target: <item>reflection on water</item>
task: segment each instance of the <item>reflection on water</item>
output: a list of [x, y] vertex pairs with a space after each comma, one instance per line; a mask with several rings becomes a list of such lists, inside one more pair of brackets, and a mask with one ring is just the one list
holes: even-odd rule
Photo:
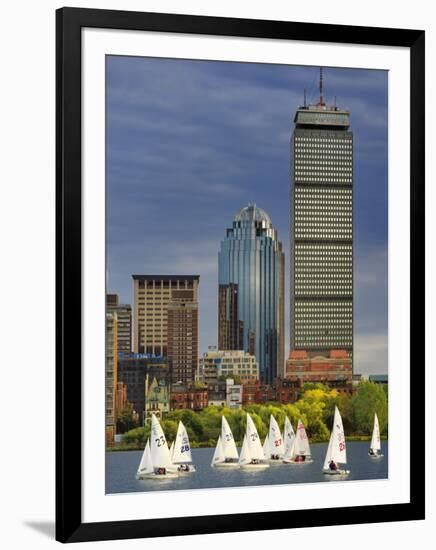
[[328, 443], [312, 444], [311, 449], [314, 461], [312, 463], [292, 464], [272, 463], [270, 468], [262, 470], [244, 470], [236, 468], [224, 469], [209, 467], [214, 452], [212, 448], [192, 450], [193, 460], [197, 468], [197, 472], [191, 475], [184, 475], [177, 478], [169, 478], [157, 480], [135, 480], [136, 471], [142, 455], [142, 451], [116, 452], [106, 453], [106, 493], [120, 493], [167, 490], [179, 490], [264, 485], [321, 482], [334, 480], [338, 481], [380, 479], [388, 478], [388, 441], [382, 441], [382, 452], [385, 456], [378, 460], [371, 459], [368, 455], [369, 442], [347, 442], [347, 453], [348, 463], [346, 468], [352, 471], [348, 476], [326, 476], [321, 472]]

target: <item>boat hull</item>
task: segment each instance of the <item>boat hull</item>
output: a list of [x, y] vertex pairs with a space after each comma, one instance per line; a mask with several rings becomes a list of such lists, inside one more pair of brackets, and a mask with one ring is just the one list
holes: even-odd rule
[[252, 464], [240, 465], [240, 468], [246, 470], [261, 470], [266, 469], [270, 467], [270, 465], [266, 463], [262, 463], [258, 464]]
[[377, 455], [373, 455], [369, 453], [368, 452], [368, 456], [371, 458], [376, 460], [381, 458], [385, 455], [381, 454]]
[[278, 464], [282, 464], [283, 462], [283, 458], [278, 458], [280, 459], [266, 459], [270, 465]]
[[169, 472], [165, 474], [156, 474], [154, 473], [137, 475], [137, 479], [140, 480], [144, 480], [153, 479], [158, 480], [173, 479], [178, 477], [178, 474], [173, 472]]
[[304, 461], [300, 461], [296, 462], [295, 460], [291, 459], [284, 459], [281, 461], [285, 464], [290, 464], [301, 465], [313, 463], [313, 459], [307, 459]]
[[196, 468], [194, 465], [190, 464], [189, 465], [189, 470], [184, 470], [178, 469], [178, 474], [181, 475], [189, 475], [196, 472]]
[[212, 467], [217, 468], [227, 469], [232, 468], [238, 468], [240, 467], [239, 463], [235, 462], [223, 462], [221, 463], [217, 463], [212, 465]]
[[340, 469], [336, 470], [323, 470], [323, 474], [327, 476], [342, 476], [350, 474], [350, 470], [345, 470]]

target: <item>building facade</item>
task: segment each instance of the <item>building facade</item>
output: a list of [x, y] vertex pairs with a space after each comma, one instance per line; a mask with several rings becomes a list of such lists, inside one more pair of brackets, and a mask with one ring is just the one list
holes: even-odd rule
[[186, 409], [197, 411], [204, 409], [208, 406], [208, 391], [206, 385], [195, 383], [187, 384], [177, 383], [171, 386], [170, 404], [171, 410]]
[[208, 401], [209, 405], [220, 406], [226, 406], [227, 402], [227, 380], [219, 379], [208, 382], [207, 387], [208, 397]]
[[325, 384], [334, 389], [345, 392], [351, 392], [353, 387], [353, 380], [352, 361], [349, 353], [345, 350], [330, 350], [328, 358], [323, 355], [311, 357], [306, 351], [301, 350], [291, 352], [286, 364], [286, 378], [289, 380], [298, 380], [301, 385], [308, 382]]
[[106, 312], [116, 312], [117, 316], [117, 339], [118, 352], [131, 353], [132, 343], [132, 309], [130, 304], [120, 304], [118, 294], [106, 294]]
[[133, 275], [134, 306], [133, 311], [134, 326], [133, 349], [134, 353], [151, 354], [168, 357], [168, 306], [172, 303], [181, 301], [194, 303], [198, 303], [198, 293], [199, 275]]
[[231, 227], [227, 229], [226, 238], [222, 241], [219, 256], [219, 283], [218, 346], [220, 350], [233, 349], [241, 349], [256, 357], [259, 367], [261, 380], [270, 381], [282, 374], [284, 367], [284, 255], [282, 251], [282, 245], [267, 213], [255, 205], [249, 205], [236, 214]]
[[151, 378], [147, 373], [145, 383], [145, 391], [146, 395], [145, 406], [145, 413], [144, 422], [151, 421], [152, 415], [153, 413], [158, 419], [162, 419], [166, 413], [170, 411], [170, 393], [169, 386], [166, 380], [162, 378], [158, 380], [156, 377]]
[[298, 108], [294, 118], [295, 126], [291, 140], [291, 237], [290, 242], [291, 274], [290, 351], [304, 350], [311, 356], [323, 355], [327, 357], [332, 349], [346, 349], [352, 359], [353, 347], [353, 135], [350, 129], [349, 111], [326, 105], [323, 96], [322, 70], [320, 76], [320, 98], [317, 104]]
[[116, 402], [116, 391], [118, 379], [117, 372], [117, 317], [116, 313], [106, 313], [105, 364], [105, 408], [106, 430], [106, 440], [109, 444], [114, 441], [116, 421], [115, 400]]
[[[173, 302], [168, 305], [168, 361], [170, 369], [172, 383], [180, 382], [186, 384], [192, 383], [195, 379], [198, 363], [198, 302], [194, 302], [186, 301], [184, 297], [177, 298], [173, 297]], [[178, 291], [177, 296], [181, 294], [186, 291]]]
[[255, 356], [243, 351], [237, 350], [217, 350], [213, 348], [209, 348], [199, 360], [197, 379], [206, 383], [209, 381], [217, 379], [221, 377], [229, 377], [234, 376], [239, 378], [242, 383], [254, 382], [259, 380], [259, 367]]
[[227, 407], [233, 409], [237, 409], [242, 408], [243, 396], [243, 384], [235, 384], [233, 379], [226, 379], [226, 401]]
[[126, 399], [131, 404], [141, 423], [144, 421], [146, 408], [146, 400], [148, 385], [154, 379], [168, 387], [170, 383], [170, 377], [167, 359], [163, 357], [157, 357], [150, 354], [124, 354], [120, 353], [118, 357], [118, 381], [126, 385]]

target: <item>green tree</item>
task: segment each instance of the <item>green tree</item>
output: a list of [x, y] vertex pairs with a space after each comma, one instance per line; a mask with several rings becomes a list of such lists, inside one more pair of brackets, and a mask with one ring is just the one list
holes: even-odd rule
[[374, 418], [374, 413], [377, 413], [381, 434], [386, 433], [388, 418], [388, 405], [386, 393], [381, 385], [368, 381], [362, 381], [359, 385], [357, 393], [352, 400], [352, 404], [354, 420], [354, 430], [358, 433], [368, 435], [372, 433]]
[[130, 430], [123, 435], [123, 444], [130, 446], [139, 447], [145, 447], [146, 442], [150, 435], [150, 426], [148, 425], [144, 427], [140, 427]]
[[235, 375], [231, 373], [232, 374], [223, 375], [219, 377], [220, 378], [218, 379], [223, 381], [229, 379], [233, 379], [235, 385], [241, 384], [241, 379], [239, 375]]
[[127, 402], [124, 408], [119, 411], [117, 415], [117, 433], [122, 434], [138, 426], [138, 422], [134, 420], [133, 412], [133, 406], [131, 403]]

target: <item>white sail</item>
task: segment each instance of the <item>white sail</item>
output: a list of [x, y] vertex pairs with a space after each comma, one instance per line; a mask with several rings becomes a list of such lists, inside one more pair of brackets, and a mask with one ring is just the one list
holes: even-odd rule
[[272, 414], [270, 415], [269, 436], [269, 441], [270, 455], [278, 455], [281, 459], [284, 454], [284, 445], [282, 435], [280, 429], [276, 420]]
[[226, 418], [222, 416], [221, 441], [225, 458], [230, 459], [238, 459], [238, 453], [232, 432]]
[[239, 464], [242, 466], [246, 465], [250, 463], [252, 458], [250, 455], [249, 450], [249, 445], [247, 439], [247, 435], [245, 435], [244, 438], [239, 459]]
[[217, 464], [225, 462], [225, 458], [221, 440], [221, 436], [219, 436], [215, 450], [214, 454], [212, 459], [211, 466], [213, 466]]
[[150, 442], [150, 446], [152, 462], [155, 468], [167, 468], [171, 469], [173, 466], [167, 442], [161, 426], [155, 415], [153, 413], [152, 420]]
[[170, 451], [170, 456], [173, 463], [174, 444], [174, 441], [172, 441], [169, 451]]
[[264, 457], [269, 460], [271, 455], [270, 451], [269, 440], [269, 434], [266, 435], [263, 446]]
[[178, 429], [174, 445], [174, 449], [171, 455], [171, 459], [173, 463], [178, 464], [183, 464], [192, 462], [191, 450], [188, 435], [185, 427], [181, 421], [179, 421]]
[[148, 439], [137, 471], [137, 475], [154, 473], [153, 472], [153, 465], [152, 461], [150, 447], [150, 443]]
[[375, 412], [374, 419], [374, 424], [371, 442], [370, 447], [373, 451], [377, 451], [377, 452], [381, 450], [381, 446], [380, 435], [379, 424], [377, 415]]
[[294, 448], [295, 455], [304, 456], [311, 456], [310, 446], [306, 431], [304, 425], [300, 419], [298, 421], [296, 434], [295, 437], [295, 450]]
[[258, 433], [255, 425], [250, 415], [247, 412], [247, 426], [246, 435], [248, 454], [251, 458], [249, 459], [264, 460], [264, 454]]
[[284, 458], [291, 458], [294, 446], [295, 434], [291, 423], [288, 417], [285, 418], [284, 435]]
[[327, 470], [329, 468], [329, 464], [332, 460], [336, 463], [346, 464], [347, 460], [345, 439], [342, 418], [336, 405], [334, 415], [333, 426], [323, 468]]

